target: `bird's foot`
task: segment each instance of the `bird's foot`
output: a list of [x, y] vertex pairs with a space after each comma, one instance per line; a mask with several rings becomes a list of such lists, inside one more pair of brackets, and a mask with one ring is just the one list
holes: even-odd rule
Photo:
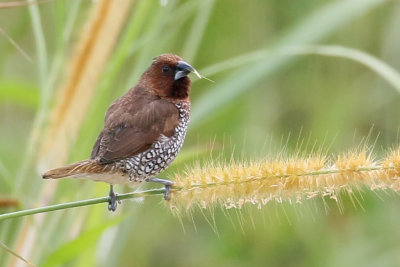
[[114, 212], [116, 211], [118, 203], [119, 204], [121, 204], [121, 201], [116, 199], [118, 194], [113, 191], [113, 187], [114, 186], [110, 185], [110, 189], [108, 203], [108, 210]]
[[169, 200], [169, 195], [172, 183], [171, 185], [165, 185], [165, 189], [164, 198], [165, 200]]
[[171, 187], [173, 184], [173, 182], [172, 181], [156, 178], [150, 178], [146, 180], [146, 182], [150, 182], [159, 183], [163, 184], [165, 187], [164, 199], [167, 200], [169, 200], [169, 195]]

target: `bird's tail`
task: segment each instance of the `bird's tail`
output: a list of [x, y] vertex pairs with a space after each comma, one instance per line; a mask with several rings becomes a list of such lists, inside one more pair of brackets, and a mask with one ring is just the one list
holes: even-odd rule
[[95, 173], [101, 166], [100, 164], [93, 160], [85, 160], [78, 162], [65, 166], [53, 169], [50, 170], [42, 174], [43, 179], [52, 179], [63, 178], [72, 177], [77, 178], [88, 174]]

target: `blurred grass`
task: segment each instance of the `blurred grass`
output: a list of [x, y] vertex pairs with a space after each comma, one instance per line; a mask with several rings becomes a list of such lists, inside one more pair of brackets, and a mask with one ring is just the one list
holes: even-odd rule
[[[397, 143], [400, 120], [398, 105], [400, 97], [386, 82], [356, 62], [342, 60], [337, 57], [281, 57], [287, 47], [310, 45], [335, 45], [352, 48], [372, 56], [399, 70], [400, 60], [398, 49], [400, 38], [398, 34], [400, 7], [398, 1], [369, 0], [327, 1], [308, 0], [301, 3], [291, 1], [255, 0], [250, 2], [212, 1], [169, 1], [165, 8], [156, 0], [134, 2], [119, 41], [103, 72], [76, 142], [70, 144], [69, 162], [86, 158], [101, 127], [107, 106], [135, 83], [152, 58], [161, 53], [172, 52], [181, 55], [204, 74], [215, 80], [215, 84], [193, 78], [192, 97], [192, 122], [183, 151], [164, 176], [183, 169], [197, 159], [209, 160], [211, 153], [216, 161], [230, 158], [234, 150], [234, 157], [253, 157], [260, 154], [292, 153], [303, 139], [312, 146], [315, 142], [325, 150], [336, 152], [358, 145], [373, 127], [372, 139], [379, 134], [375, 148], [379, 151]], [[232, 266], [255, 265], [290, 266], [360, 266], [395, 266], [399, 259], [400, 242], [397, 224], [399, 197], [379, 196], [364, 192], [362, 196], [363, 211], [344, 196], [344, 214], [332, 201], [326, 204], [313, 201], [303, 206], [273, 205], [261, 211], [250, 208], [245, 211], [206, 211], [206, 219], [198, 212], [191, 218], [174, 218], [159, 198], [148, 198], [143, 204], [124, 202], [119, 211], [127, 216], [120, 224], [112, 226], [107, 224], [111, 216], [103, 206], [56, 212], [44, 217], [28, 218], [27, 223], [37, 232], [31, 252], [14, 243], [18, 236], [23, 241], [25, 233], [20, 232], [21, 220], [0, 224], [0, 240], [25, 258], [37, 264], [51, 261], [54, 254], [61, 253], [53, 265], [66, 266], [130, 266], [186, 266], [211, 265]], [[96, 3], [89, 1], [69, 1], [60, 0], [38, 6], [0, 10], [0, 25], [34, 60], [33, 66], [5, 39], [0, 39], [0, 194], [17, 198], [27, 207], [36, 206], [40, 189], [50, 181], [42, 181], [36, 169], [37, 156], [34, 149], [48, 120], [49, 111], [66, 69], [66, 64], [88, 16], [88, 9]], [[57, 180], [55, 197], [45, 201], [53, 203], [103, 196], [107, 193], [107, 185], [82, 181]], [[78, 254], [71, 240], [82, 240], [93, 229], [92, 244], [82, 244], [86, 249]], [[18, 266], [17, 261], [7, 252], [0, 250], [0, 266]], [[215, 219], [217, 235], [206, 221]], [[258, 57], [257, 51], [268, 51], [268, 55]], [[37, 140], [32, 139], [31, 130], [35, 128]], [[105, 226], [98, 232], [99, 223], [105, 221]], [[214, 153], [209, 152], [210, 147], [216, 148]], [[65, 255], [59, 250], [66, 247]]]
[[30, 83], [27, 83], [23, 81], [9, 80], [2, 80], [0, 86], [2, 89], [0, 92], [0, 98], [3, 105], [11, 104], [20, 106], [23, 108], [30, 110], [34, 110], [38, 108], [39, 104], [40, 95], [38, 93], [37, 88]]
[[[79, 237], [71, 241], [66, 243], [60, 247], [51, 254], [45, 259], [43, 261], [39, 266], [48, 267], [57, 266], [61, 264], [65, 264], [66, 262], [79, 256], [86, 249], [90, 249], [90, 247], [95, 246], [102, 233], [108, 228], [117, 224], [121, 222], [122, 218], [123, 217], [119, 216], [111, 220], [100, 222], [97, 226], [92, 228], [86, 232], [82, 233]], [[92, 262], [91, 266], [93, 266], [94, 262]]]

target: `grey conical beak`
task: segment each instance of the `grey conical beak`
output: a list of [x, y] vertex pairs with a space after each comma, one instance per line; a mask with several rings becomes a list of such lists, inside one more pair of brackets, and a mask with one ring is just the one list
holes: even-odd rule
[[187, 76], [188, 74], [192, 72], [198, 76], [198, 77], [202, 77], [198, 74], [197, 70], [192, 67], [191, 65], [184, 61], [178, 61], [178, 65], [177, 63], [174, 79], [175, 80], [177, 80]]

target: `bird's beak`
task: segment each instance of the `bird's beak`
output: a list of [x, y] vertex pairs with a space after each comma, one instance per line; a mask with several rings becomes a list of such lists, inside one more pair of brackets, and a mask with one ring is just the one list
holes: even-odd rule
[[188, 74], [192, 72], [198, 75], [198, 73], [196, 69], [195, 69], [189, 64], [184, 61], [178, 61], [178, 65], [177, 63], [174, 79], [175, 80], [177, 80], [187, 76]]

